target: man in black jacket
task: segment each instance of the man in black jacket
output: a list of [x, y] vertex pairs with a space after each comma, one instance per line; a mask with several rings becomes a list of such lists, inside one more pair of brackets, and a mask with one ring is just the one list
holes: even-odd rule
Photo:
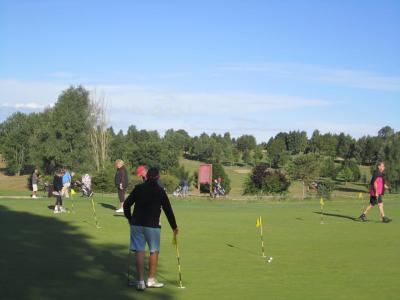
[[[131, 244], [130, 249], [136, 253], [136, 265], [138, 277], [137, 289], [142, 291], [147, 287], [156, 288], [160, 288], [165, 285], [156, 280], [156, 274], [159, 251], [160, 251], [160, 235], [161, 227], [160, 220], [161, 208], [162, 208], [173, 231], [174, 235], [178, 234], [178, 229], [173, 211], [166, 192], [158, 185], [159, 171], [155, 168], [148, 169], [147, 178], [145, 182], [136, 186], [127, 198], [123, 206], [125, 215], [131, 226]], [[146, 285], [144, 281], [144, 261], [146, 242], [150, 250], [149, 267], [149, 273]], [[131, 212], [131, 208], [134, 205], [133, 215]]]
[[126, 169], [122, 160], [118, 159], [117, 161], [116, 159], [115, 165], [117, 169], [115, 176], [115, 186], [117, 187], [118, 191], [118, 196], [120, 203], [120, 208], [115, 211], [117, 213], [123, 213], [123, 204], [125, 200], [125, 196], [126, 190], [128, 186], [128, 173]]

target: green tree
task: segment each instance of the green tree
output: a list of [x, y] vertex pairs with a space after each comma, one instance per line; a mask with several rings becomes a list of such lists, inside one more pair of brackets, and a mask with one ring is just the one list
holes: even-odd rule
[[292, 176], [297, 179], [301, 180], [303, 185], [303, 193], [302, 198], [305, 199], [305, 186], [310, 182], [308, 181], [314, 180], [318, 178], [320, 169], [319, 166], [319, 157], [316, 155], [311, 153], [309, 154], [304, 154], [300, 155], [293, 159], [292, 164], [290, 170]]
[[393, 136], [395, 133], [394, 129], [389, 126], [384, 126], [386, 127], [381, 128], [378, 133], [378, 137], [380, 137], [386, 139], [387, 139]]
[[253, 157], [255, 165], [260, 164], [264, 157], [263, 148], [261, 146], [257, 146], [254, 151]]
[[354, 142], [354, 140], [350, 135], [346, 135], [343, 133], [342, 133], [337, 137], [336, 156], [343, 158], [350, 158], [350, 153], [351, 147]]
[[400, 191], [400, 163], [399, 165], [400, 157], [400, 132], [398, 132], [387, 139], [386, 144], [384, 148], [384, 152], [383, 159], [385, 163], [386, 167], [386, 177], [387, 181], [391, 188], [395, 191]]
[[276, 168], [283, 167], [287, 161], [289, 157], [286, 146], [286, 136], [284, 135], [278, 135], [274, 138], [271, 138], [267, 145], [268, 157], [269, 157], [271, 161], [271, 165]]
[[58, 167], [65, 166], [73, 168], [74, 170], [87, 172], [94, 169], [94, 161], [91, 156], [91, 149], [89, 145], [90, 121], [89, 92], [80, 86], [78, 87], [72, 87], [62, 92], [53, 108], [45, 111], [41, 118], [39, 126], [40, 130], [37, 135], [37, 140], [32, 142], [39, 147], [35, 149], [34, 161], [41, 162], [42, 167], [47, 173], [51, 173]]
[[249, 165], [253, 164], [252, 163], [252, 156], [250, 152], [251, 151], [244, 151], [242, 157], [243, 162]]
[[334, 160], [330, 157], [327, 157], [321, 161], [320, 170], [320, 175], [321, 177], [330, 178], [332, 179], [336, 177], [336, 168]]
[[268, 168], [265, 164], [261, 164], [254, 167], [251, 173], [247, 179], [244, 184], [244, 194], [281, 194], [286, 192], [290, 186], [290, 182], [285, 172], [281, 170]]
[[286, 139], [286, 146], [289, 153], [293, 154], [297, 154], [305, 152], [307, 145], [308, 140], [306, 132], [302, 131], [292, 131], [287, 134]]
[[337, 178], [343, 180], [345, 183], [346, 186], [348, 181], [349, 182], [352, 181], [353, 177], [353, 173], [351, 169], [347, 166], [343, 166], [340, 170], [337, 176]]
[[257, 144], [256, 141], [255, 137], [251, 135], [241, 135], [236, 141], [236, 147], [240, 152], [251, 151], [255, 149]]
[[175, 131], [172, 129], [168, 129], [170, 130], [167, 130], [164, 136], [164, 139], [170, 146], [175, 148], [179, 151], [186, 152], [188, 152], [190, 148], [190, 141], [191, 139], [188, 133], [184, 130], [179, 130]]
[[28, 163], [30, 153], [29, 152], [29, 140], [33, 131], [33, 125], [29, 120], [29, 116], [19, 112], [12, 115], [3, 122], [0, 126], [0, 140], [1, 150], [3, 157], [6, 161], [9, 172], [15, 174], [20, 175], [20, 173]]

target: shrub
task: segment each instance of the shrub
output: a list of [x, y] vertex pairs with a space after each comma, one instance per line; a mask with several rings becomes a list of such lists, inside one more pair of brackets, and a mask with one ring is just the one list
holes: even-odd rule
[[225, 189], [225, 193], [228, 195], [231, 189], [230, 183], [230, 179], [226, 173], [224, 168], [223, 168], [222, 164], [216, 163], [214, 163], [213, 166], [212, 170], [213, 174], [213, 180], [219, 178], [219, 177], [222, 178], [221, 186]]
[[247, 179], [244, 186], [244, 194], [258, 194], [262, 193], [269, 194], [281, 194], [286, 192], [290, 186], [290, 182], [286, 173], [282, 170], [269, 168], [265, 165], [259, 165], [254, 168], [252, 172]]
[[318, 182], [317, 193], [319, 197], [322, 197], [329, 200], [330, 198], [331, 200], [331, 195], [335, 188], [335, 182], [329, 179], [321, 182]]
[[115, 173], [115, 169], [109, 167], [101, 170], [100, 171], [93, 174], [92, 179], [92, 189], [97, 192], [116, 192], [116, 189], [114, 179]]
[[338, 172], [336, 176], [337, 179], [342, 180], [346, 182], [353, 181], [359, 181], [361, 177], [361, 172], [359, 167], [357, 163], [353, 161], [349, 160], [343, 162], [341, 166], [338, 168]]
[[320, 171], [320, 176], [326, 178], [335, 178], [336, 176], [336, 169], [334, 160], [331, 158], [326, 158], [321, 162]]
[[174, 176], [180, 180], [184, 179], [188, 180], [189, 186], [192, 184], [193, 180], [193, 176], [190, 176], [190, 172], [186, 170], [184, 166], [181, 166], [173, 168], [170, 170], [170, 174]]
[[172, 175], [168, 175], [162, 175], [160, 179], [161, 182], [165, 189], [166, 189], [167, 193], [172, 193], [179, 184], [180, 182], [180, 180], [176, 177]]

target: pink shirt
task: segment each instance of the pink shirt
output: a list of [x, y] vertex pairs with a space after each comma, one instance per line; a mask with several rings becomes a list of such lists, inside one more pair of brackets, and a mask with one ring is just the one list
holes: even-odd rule
[[376, 197], [383, 194], [383, 187], [384, 189], [383, 183], [383, 179], [382, 177], [378, 177], [375, 180], [376, 185], [377, 183], [377, 189], [378, 195], [375, 195], [375, 189], [374, 185], [371, 186], [370, 193], [371, 196], [376, 196]]

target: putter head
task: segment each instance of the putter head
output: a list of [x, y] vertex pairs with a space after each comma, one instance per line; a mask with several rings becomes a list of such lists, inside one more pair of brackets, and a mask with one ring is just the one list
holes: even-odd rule
[[178, 289], [185, 289], [187, 288], [183, 286], [179, 286]]

